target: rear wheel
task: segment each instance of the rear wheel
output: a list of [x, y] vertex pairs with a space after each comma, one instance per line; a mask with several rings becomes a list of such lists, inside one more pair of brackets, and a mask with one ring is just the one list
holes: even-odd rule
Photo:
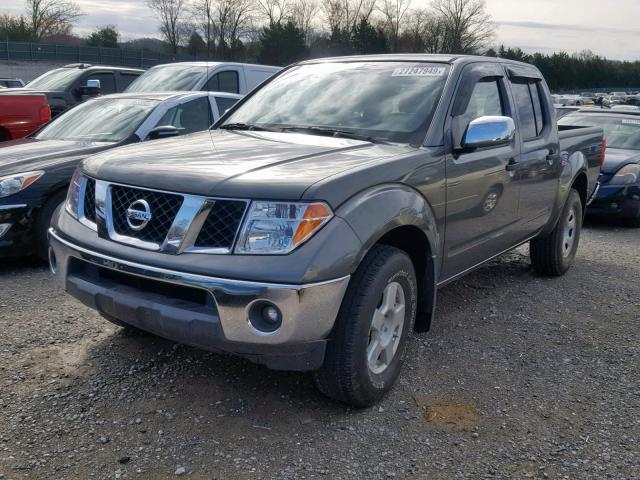
[[352, 279], [343, 300], [333, 333], [328, 345], [324, 364], [320, 370], [314, 373], [315, 384], [325, 395], [351, 405], [362, 407], [370, 406], [380, 399], [393, 385], [399, 376], [405, 353], [408, 338], [415, 322], [417, 299], [417, 285], [413, 265], [406, 253], [393, 247], [378, 244], [365, 257]]
[[580, 196], [576, 190], [572, 188], [558, 222], [553, 231], [547, 237], [533, 239], [530, 243], [530, 255], [533, 268], [540, 274], [552, 276], [560, 276], [567, 272], [573, 262], [578, 248], [582, 225], [583, 215], [582, 202]]

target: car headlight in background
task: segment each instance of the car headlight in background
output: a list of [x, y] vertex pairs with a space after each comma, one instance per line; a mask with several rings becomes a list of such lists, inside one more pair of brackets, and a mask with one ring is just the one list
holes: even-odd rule
[[78, 220], [78, 208], [80, 191], [81, 183], [82, 176], [79, 170], [75, 170], [74, 174], [73, 174], [67, 194], [67, 198], [65, 204], [66, 211], [72, 216]]
[[17, 193], [25, 189], [39, 179], [44, 173], [43, 171], [32, 171], [34, 172], [29, 172], [0, 177], [0, 199]]
[[640, 175], [640, 164], [629, 164], [624, 166], [619, 170], [615, 174], [610, 181], [609, 184], [616, 185], [625, 185], [635, 183], [637, 182]]
[[333, 214], [329, 206], [322, 202], [309, 203], [254, 201], [250, 205], [248, 214], [235, 249], [235, 253], [246, 254], [285, 254], [290, 252], [310, 238], [326, 223], [332, 218]]

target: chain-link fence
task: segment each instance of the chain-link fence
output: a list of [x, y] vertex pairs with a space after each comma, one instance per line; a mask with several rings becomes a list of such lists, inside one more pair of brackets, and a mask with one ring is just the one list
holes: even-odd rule
[[195, 57], [182, 55], [172, 55], [140, 49], [111, 48], [61, 45], [37, 43], [4, 41], [0, 43], [0, 60], [13, 61], [47, 61], [59, 63], [86, 63], [147, 68], [158, 64], [182, 61], [190, 61], [199, 60]]

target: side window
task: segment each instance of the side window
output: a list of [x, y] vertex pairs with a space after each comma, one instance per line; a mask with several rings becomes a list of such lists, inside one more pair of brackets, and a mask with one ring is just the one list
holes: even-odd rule
[[230, 108], [237, 102], [237, 99], [233, 98], [220, 97], [216, 96], [215, 99], [216, 104], [219, 112], [221, 116]]
[[504, 110], [498, 80], [494, 78], [481, 79], [476, 85], [472, 93], [466, 110], [463, 115], [465, 126], [474, 119], [484, 116], [499, 116], [504, 115]]
[[120, 79], [119, 83], [120, 87], [120, 91], [124, 91], [133, 81], [137, 79], [139, 75], [126, 73], [120, 73]]
[[235, 71], [223, 71], [214, 75], [210, 78], [205, 86], [205, 91], [217, 91], [231, 93], [239, 93], [239, 82], [238, 73]]
[[545, 120], [543, 108], [542, 97], [540, 93], [540, 81], [529, 81], [529, 87], [533, 104], [535, 116], [536, 126], [536, 136], [540, 136], [545, 126]]
[[114, 77], [113, 73], [102, 72], [91, 74], [85, 78], [84, 84], [86, 84], [86, 80], [99, 80], [101, 85], [100, 93], [103, 95], [114, 93], [116, 93], [115, 77]]
[[[534, 101], [531, 93], [533, 89], [529, 88], [531, 82], [537, 94], [537, 89], [535, 83], [526, 79], [519, 79], [511, 82], [511, 88], [518, 112], [518, 117], [520, 120], [520, 128], [523, 140], [530, 140], [537, 137], [542, 130], [542, 126], [538, 129], [536, 118], [536, 112], [534, 108]], [[542, 113], [539, 95], [536, 95], [537, 99], [538, 109], [540, 109], [540, 118], [542, 118]]]
[[186, 134], [206, 130], [213, 123], [210, 105], [207, 97], [201, 97], [194, 100], [172, 107], [165, 113], [156, 126], [173, 126], [177, 128], [181, 134]]

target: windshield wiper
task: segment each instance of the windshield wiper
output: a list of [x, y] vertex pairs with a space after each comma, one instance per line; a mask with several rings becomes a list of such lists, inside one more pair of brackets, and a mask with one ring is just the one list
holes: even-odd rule
[[217, 128], [228, 130], [237, 130], [258, 131], [275, 131], [275, 130], [253, 124], [239, 123], [228, 123], [221, 126]]
[[358, 140], [374, 143], [380, 143], [381, 141], [373, 137], [344, 130], [327, 127], [309, 126], [289, 126], [282, 128], [282, 131], [304, 131], [320, 135], [348, 138]]

